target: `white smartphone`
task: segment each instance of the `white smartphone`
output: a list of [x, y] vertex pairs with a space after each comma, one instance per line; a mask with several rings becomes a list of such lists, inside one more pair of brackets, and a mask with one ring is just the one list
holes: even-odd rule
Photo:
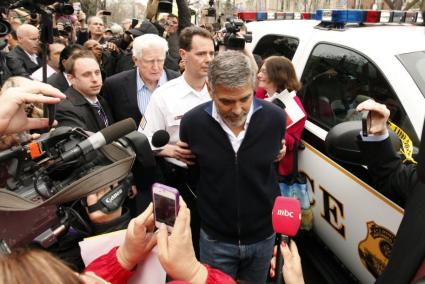
[[158, 229], [161, 224], [165, 224], [169, 232], [171, 232], [174, 225], [175, 221], [179, 208], [179, 193], [177, 189], [159, 183], [155, 183], [152, 187], [152, 196], [154, 208], [155, 225]]

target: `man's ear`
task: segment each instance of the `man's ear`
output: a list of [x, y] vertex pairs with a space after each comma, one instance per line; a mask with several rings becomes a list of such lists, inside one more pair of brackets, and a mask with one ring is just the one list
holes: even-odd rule
[[179, 50], [179, 54], [182, 60], [185, 60], [185, 64], [186, 62], [186, 50], [180, 48]]
[[136, 65], [137, 62], [137, 58], [134, 56], [132, 56], [132, 60], [135, 65]]
[[72, 84], [70, 85], [73, 85], [75, 78], [73, 75], [68, 73], [67, 76], [68, 81]]

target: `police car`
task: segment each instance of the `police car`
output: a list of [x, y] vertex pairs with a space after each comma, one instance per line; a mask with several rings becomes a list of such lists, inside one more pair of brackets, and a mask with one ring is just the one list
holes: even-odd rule
[[[381, 195], [373, 186], [365, 168], [337, 162], [327, 155], [324, 144], [327, 133], [332, 127], [342, 122], [359, 119], [354, 107], [369, 97], [386, 104], [391, 111], [392, 128], [402, 140], [407, 159], [413, 160], [418, 148], [425, 114], [425, 27], [401, 22], [422, 22], [421, 16], [400, 12], [363, 12], [361, 16], [351, 16], [349, 10], [339, 10], [342, 14], [329, 10], [322, 10], [304, 18], [316, 18], [319, 20], [269, 20], [247, 23], [248, 30], [252, 32], [253, 40], [248, 46], [253, 52], [265, 58], [271, 55], [283, 55], [291, 59], [304, 88], [298, 93], [308, 114], [308, 120], [302, 137], [305, 148], [299, 155], [299, 169], [307, 175], [314, 217], [314, 232], [361, 283], [372, 283], [385, 267], [403, 214], [403, 204], [393, 197]], [[268, 13], [265, 18], [274, 18]]]

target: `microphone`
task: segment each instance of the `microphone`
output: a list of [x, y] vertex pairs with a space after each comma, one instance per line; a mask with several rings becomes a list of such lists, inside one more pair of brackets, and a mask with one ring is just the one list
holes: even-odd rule
[[62, 154], [61, 155], [61, 159], [65, 162], [73, 160], [81, 155], [85, 155], [91, 151], [98, 149], [103, 146], [112, 142], [135, 130], [136, 130], [136, 125], [133, 119], [127, 118], [111, 125], [97, 132], [89, 137], [85, 140], [79, 143], [72, 149]]
[[283, 258], [281, 252], [280, 246], [282, 239], [282, 234], [286, 242], [289, 246], [289, 237], [292, 237], [296, 235], [299, 229], [301, 222], [301, 207], [299, 199], [280, 196], [278, 196], [275, 200], [274, 206], [272, 212], [272, 225], [274, 230], [277, 234], [278, 244], [277, 248], [276, 263], [276, 283], [282, 284], [282, 274]]
[[152, 145], [157, 148], [163, 147], [164, 146], [169, 142], [170, 136], [168, 132], [164, 130], [159, 130], [155, 132], [152, 137]]
[[[119, 139], [120, 143], [125, 146], [131, 145], [132, 149], [136, 152], [136, 158], [140, 164], [147, 168], [151, 167], [155, 167], [156, 163], [154, 155], [154, 151], [152, 151], [148, 138], [142, 133], [137, 131], [134, 131]], [[155, 147], [161, 147], [167, 144], [169, 141], [170, 135], [164, 130], [159, 130], [154, 133], [152, 138], [152, 142]]]

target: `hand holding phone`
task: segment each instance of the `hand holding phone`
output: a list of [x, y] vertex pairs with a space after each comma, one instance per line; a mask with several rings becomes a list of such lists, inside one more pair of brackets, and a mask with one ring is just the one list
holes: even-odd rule
[[367, 137], [369, 133], [370, 127], [370, 114], [369, 110], [365, 110], [363, 111], [362, 112], [362, 135], [365, 137]]
[[162, 223], [167, 226], [167, 231], [171, 232], [175, 222], [176, 217], [178, 213], [179, 207], [179, 193], [177, 189], [159, 183], [155, 183], [152, 187], [154, 210], [155, 225], [158, 229]]

